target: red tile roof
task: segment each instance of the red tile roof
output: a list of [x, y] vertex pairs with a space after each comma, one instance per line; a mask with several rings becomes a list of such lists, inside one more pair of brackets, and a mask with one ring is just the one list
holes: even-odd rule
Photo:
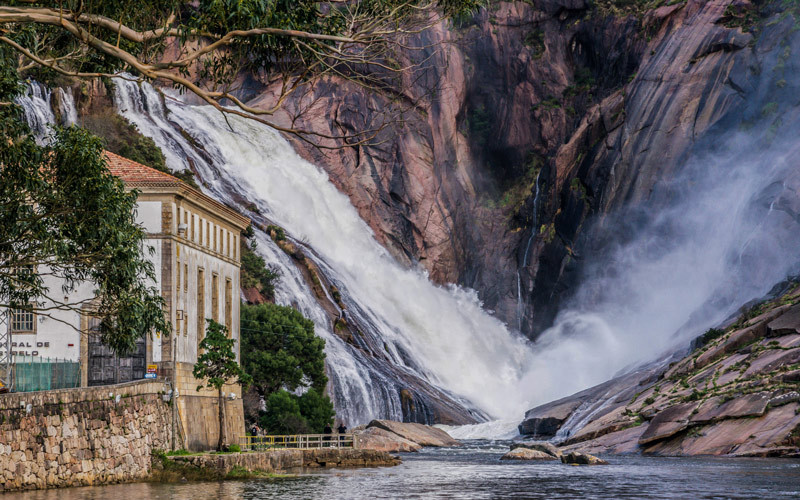
[[221, 215], [225, 215], [230, 221], [244, 229], [250, 224], [250, 219], [214, 199], [173, 176], [129, 159], [105, 150], [108, 168], [111, 174], [121, 179], [129, 188], [179, 188], [179, 191], [209, 205]]
[[120, 156], [109, 151], [105, 151], [109, 171], [115, 176], [121, 179], [128, 185], [156, 184], [161, 185], [176, 185], [184, 184], [180, 180], [173, 176], [142, 164]]

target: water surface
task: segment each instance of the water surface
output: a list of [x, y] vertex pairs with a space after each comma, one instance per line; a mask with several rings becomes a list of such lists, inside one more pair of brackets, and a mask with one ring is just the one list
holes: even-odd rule
[[418, 453], [402, 455], [404, 463], [397, 467], [383, 468], [315, 471], [294, 477], [272, 479], [174, 484], [145, 483], [65, 489], [2, 495], [2, 500], [87, 500], [91, 499], [206, 500], [221, 498], [264, 499], [288, 498], [305, 499], [360, 499], [389, 498], [418, 499], [436, 498], [453, 499], [635, 499], [683, 498], [688, 499], [749, 499], [800, 498], [800, 460], [768, 459], [668, 458], [630, 456], [605, 457], [613, 463], [608, 466], [586, 467], [565, 466], [559, 463], [502, 462], [498, 459], [508, 448], [505, 442], [468, 442], [464, 447], [449, 449], [425, 449]]

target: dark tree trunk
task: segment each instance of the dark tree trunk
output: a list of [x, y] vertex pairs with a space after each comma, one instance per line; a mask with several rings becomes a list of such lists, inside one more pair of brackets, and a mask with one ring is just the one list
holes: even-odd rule
[[222, 451], [225, 444], [225, 413], [223, 392], [222, 387], [218, 387], [219, 407], [219, 430], [218, 451]]

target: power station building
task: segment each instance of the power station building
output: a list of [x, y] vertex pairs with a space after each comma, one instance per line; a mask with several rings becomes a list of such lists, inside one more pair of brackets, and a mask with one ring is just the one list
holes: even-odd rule
[[[237, 340], [235, 347], [239, 360], [240, 258], [240, 234], [250, 223], [249, 219], [170, 175], [112, 153], [106, 152], [110, 172], [123, 181], [127, 189], [138, 189], [137, 221], [146, 230], [145, 255], [152, 263], [156, 272], [156, 286], [166, 303], [165, 313], [174, 327], [168, 337], [155, 332], [140, 339], [137, 348], [130, 356], [120, 357], [100, 342], [97, 332], [99, 321], [91, 315], [92, 287], [90, 283], [81, 284], [65, 301], [72, 303], [88, 300], [82, 311], [58, 311], [48, 317], [22, 311], [11, 311], [9, 317], [12, 358], [17, 364], [36, 357], [79, 362], [80, 386], [106, 385], [156, 377], [174, 385], [178, 390], [177, 407], [187, 446], [194, 449], [214, 446], [217, 438], [217, 392], [209, 390], [196, 390], [200, 382], [191, 375], [206, 328], [206, 319], [213, 319], [227, 327], [230, 336]], [[228, 424], [227, 436], [232, 439], [244, 434], [241, 389], [237, 384], [224, 388], [227, 394]], [[51, 291], [60, 289], [61, 284], [51, 279], [47, 284]], [[203, 420], [210, 425], [196, 425]]]

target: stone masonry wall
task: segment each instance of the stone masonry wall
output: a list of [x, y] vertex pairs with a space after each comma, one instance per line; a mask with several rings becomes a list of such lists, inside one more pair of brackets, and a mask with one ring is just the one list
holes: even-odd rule
[[171, 441], [171, 407], [161, 399], [165, 387], [163, 382], [140, 381], [110, 386], [0, 395], [0, 492], [5, 491], [126, 482], [143, 479], [150, 475], [152, 449], [168, 449]]

